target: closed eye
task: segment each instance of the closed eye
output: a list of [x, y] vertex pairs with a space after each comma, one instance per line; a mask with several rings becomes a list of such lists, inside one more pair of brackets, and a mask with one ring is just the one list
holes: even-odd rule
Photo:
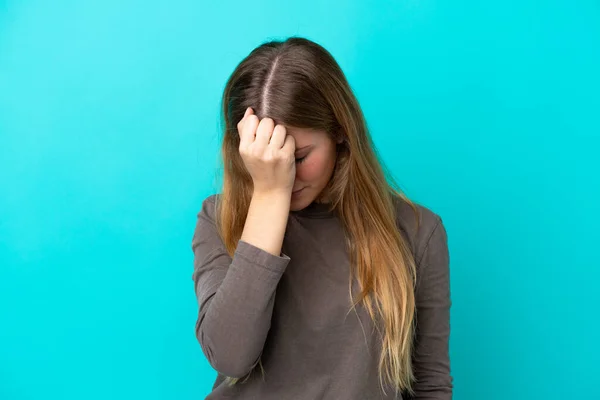
[[303, 162], [306, 158], [308, 156], [305, 156], [300, 158], [296, 158], [296, 160], [295, 160], [297, 164], [299, 164]]

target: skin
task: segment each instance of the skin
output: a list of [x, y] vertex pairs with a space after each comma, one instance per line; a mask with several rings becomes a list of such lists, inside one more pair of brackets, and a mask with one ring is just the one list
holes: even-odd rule
[[325, 132], [277, 125], [270, 118], [258, 119], [251, 108], [248, 108], [243, 118], [237, 126], [240, 137], [239, 151], [245, 165], [253, 180], [254, 188], [241, 240], [253, 245], [276, 256], [280, 255], [289, 212], [303, 209], [317, 199], [331, 178], [336, 160], [336, 144]]
[[296, 167], [296, 171], [294, 185], [292, 191], [290, 211], [295, 211], [303, 209], [318, 199], [332, 176], [336, 160], [336, 144], [325, 131], [291, 127], [287, 127], [287, 134], [294, 137], [296, 147], [295, 151]]

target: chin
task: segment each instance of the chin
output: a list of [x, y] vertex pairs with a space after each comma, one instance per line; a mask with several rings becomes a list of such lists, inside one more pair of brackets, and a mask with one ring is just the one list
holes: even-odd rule
[[296, 202], [292, 202], [290, 206], [290, 211], [299, 211], [305, 208], [309, 205], [310, 205], [310, 202], [302, 201], [294, 201]]
[[301, 197], [297, 199], [292, 199], [290, 206], [290, 211], [299, 211], [305, 208], [311, 204], [314, 200], [313, 198], [309, 197]]

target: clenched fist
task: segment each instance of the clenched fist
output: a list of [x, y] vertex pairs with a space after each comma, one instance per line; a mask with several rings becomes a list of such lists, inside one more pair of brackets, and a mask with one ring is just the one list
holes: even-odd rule
[[286, 133], [286, 128], [282, 125], [275, 125], [271, 118], [264, 118], [259, 121], [258, 117], [254, 114], [252, 108], [248, 108], [237, 126], [240, 137], [239, 151], [245, 165], [253, 180], [255, 193], [282, 193], [291, 194], [294, 183], [296, 171], [295, 160], [295, 143], [294, 138]]

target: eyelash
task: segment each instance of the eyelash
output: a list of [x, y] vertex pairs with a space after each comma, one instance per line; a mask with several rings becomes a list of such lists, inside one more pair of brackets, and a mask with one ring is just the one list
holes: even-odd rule
[[299, 164], [303, 162], [306, 158], [308, 156], [306, 156], [296, 159], [296, 163]]

